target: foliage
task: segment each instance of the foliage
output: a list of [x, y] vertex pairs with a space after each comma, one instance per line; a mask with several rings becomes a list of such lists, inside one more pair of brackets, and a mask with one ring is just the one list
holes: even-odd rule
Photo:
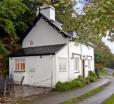
[[97, 80], [96, 74], [90, 71], [89, 74], [90, 75], [86, 78], [81, 77], [83, 76], [79, 76], [78, 79], [75, 79], [69, 82], [61, 82], [59, 81], [56, 85], [56, 90], [59, 91], [66, 91], [77, 88], [84, 87], [85, 85], [91, 83], [89, 82], [93, 82]]
[[23, 4], [21, 0], [1, 0], [0, 3], [0, 26], [5, 32], [6, 33], [9, 35], [11, 35], [15, 36], [15, 22], [17, 18], [18, 17], [23, 14], [25, 13], [23, 12], [25, 12], [27, 8], [25, 4]]
[[103, 87], [99, 87], [88, 92], [79, 97], [68, 100], [63, 103], [64, 104], [76, 104], [83, 100], [88, 98], [100, 92], [104, 89], [104, 85]]
[[18, 43], [18, 39], [14, 39], [10, 37], [6, 37], [4, 38], [0, 41], [1, 45], [0, 43], [0, 76], [1, 74], [5, 76], [7, 73], [8, 75], [8, 59], [7, 55], [13, 51], [14, 52], [19, 49], [20, 49], [20, 45]]
[[[75, 4], [76, 3], [71, 0], [1, 0], [0, 3], [0, 50], [0, 56], [5, 57], [3, 56], [7, 56], [9, 52], [13, 52], [20, 48], [20, 44], [18, 38], [20, 39], [24, 33], [32, 23], [34, 19], [36, 16], [36, 12], [37, 8], [43, 5], [51, 5], [55, 7], [56, 9], [56, 19], [62, 23], [63, 23], [63, 30], [66, 31], [76, 31], [78, 36], [77, 35], [76, 41], [83, 42], [92, 42], [97, 46], [95, 55], [98, 57], [96, 57], [96, 61], [99, 65], [100, 66], [113, 66], [114, 59], [112, 54], [109, 54], [109, 49], [102, 44], [101, 41], [102, 35], [103, 37], [105, 32], [110, 29], [109, 34], [112, 29], [113, 31], [113, 21], [114, 23], [111, 13], [113, 14], [113, 1], [109, 0], [105, 2], [104, 1], [106, 0], [98, 1], [92, 0], [92, 4], [88, 5], [90, 6], [85, 7], [85, 15], [79, 16], [78, 14], [76, 17], [72, 17], [73, 9], [73, 7]], [[111, 39], [113, 39], [113, 35], [111, 34]], [[108, 12], [109, 10], [110, 12], [110, 13]], [[104, 46], [103, 47], [103, 48], [100, 47]], [[99, 61], [100, 63], [97, 62]]]
[[[19, 36], [19, 40], [21, 38], [23, 34], [32, 23], [36, 15], [37, 8], [43, 5], [53, 5], [56, 9], [57, 19], [61, 21], [62, 23], [66, 23], [65, 21], [70, 17], [72, 9], [72, 1], [70, 0], [59, 1], [45, 0], [12, 0], [1, 0], [0, 3], [0, 36], [0, 56], [2, 57], [6, 56], [5, 57], [11, 52], [12, 52], [16, 51], [19, 47], [20, 49], [20, 44], [18, 38]], [[5, 65], [1, 62], [0, 63], [4, 65], [3, 66]], [[67, 21], [67, 25], [68, 24], [69, 22]]]
[[113, 95], [107, 99], [102, 103], [104, 104], [113, 104], [114, 102], [114, 95]]
[[114, 6], [113, 8], [114, 1], [112, 0], [91, 0], [91, 3], [84, 8], [85, 15], [80, 16], [76, 16], [78, 17], [78, 19], [77, 23], [79, 23], [79, 27], [78, 25], [77, 30], [79, 32], [80, 36], [79, 38], [83, 40], [89, 41], [93, 41], [101, 39], [104, 36], [106, 36], [108, 30], [109, 32], [110, 37], [111, 35], [111, 39], [113, 38], [113, 34], [110, 33], [113, 32], [113, 28], [114, 28], [113, 26], [114, 22], [113, 18]]
[[96, 74], [91, 71], [89, 71], [89, 77], [88, 78], [90, 82], [93, 82], [97, 80], [97, 78]]
[[95, 51], [95, 63], [98, 68], [101, 69], [107, 66], [109, 67], [113, 65], [114, 60], [114, 56], [111, 52], [110, 50], [103, 42], [99, 41], [94, 44], [96, 44]]

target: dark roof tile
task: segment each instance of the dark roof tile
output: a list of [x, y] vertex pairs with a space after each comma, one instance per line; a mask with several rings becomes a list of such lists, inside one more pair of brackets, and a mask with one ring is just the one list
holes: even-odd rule
[[33, 56], [46, 55], [53, 55], [58, 51], [66, 45], [64, 44], [58, 44], [56, 45], [52, 45], [42, 46], [36, 47], [22, 48], [24, 49], [19, 50], [16, 52], [8, 56], [10, 57], [14, 57], [27, 56]]

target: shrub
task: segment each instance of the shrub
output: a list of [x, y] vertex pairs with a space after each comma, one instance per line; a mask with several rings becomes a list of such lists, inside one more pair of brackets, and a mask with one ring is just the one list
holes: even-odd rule
[[112, 76], [114, 76], [114, 72], [113, 71]]
[[95, 73], [91, 71], [89, 71], [89, 73], [88, 77], [90, 82], [93, 82], [97, 80], [97, 77]]
[[56, 85], [56, 90], [59, 91], [65, 91], [76, 88], [82, 87], [86, 85], [85, 79], [81, 77], [77, 78], [79, 79], [75, 79], [70, 82], [67, 82], [63, 83], [59, 81]]
[[85, 83], [88, 84], [90, 83], [89, 77], [86, 77], [85, 79]]
[[90, 70], [88, 77], [86, 78], [81, 77], [83, 76], [79, 76], [78, 79], [75, 79], [69, 82], [64, 82], [64, 83], [59, 81], [56, 85], [56, 90], [59, 91], [67, 91], [71, 89], [83, 87], [87, 84], [90, 84], [88, 83], [96, 81], [97, 77], [96, 74], [91, 71]]
[[59, 81], [56, 85], [55, 87], [57, 91], [66, 91], [71, 89], [71, 87], [70, 82], [67, 82], [63, 83]]

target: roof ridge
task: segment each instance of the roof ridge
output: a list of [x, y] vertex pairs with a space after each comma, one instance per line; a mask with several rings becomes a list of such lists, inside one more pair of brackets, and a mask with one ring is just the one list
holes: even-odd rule
[[40, 18], [44, 18], [43, 19], [47, 21], [45, 22], [48, 22], [51, 27], [52, 25], [53, 29], [55, 29], [61, 34], [62, 34], [63, 37], [68, 38], [74, 38], [67, 33], [62, 30], [57, 26], [50, 20], [45, 16], [41, 13], [39, 12], [38, 16], [35, 18], [32, 24], [33, 25], [30, 25], [28, 29], [23, 35], [21, 39], [21, 43], [24, 39], [29, 33], [35, 25], [40, 19]]

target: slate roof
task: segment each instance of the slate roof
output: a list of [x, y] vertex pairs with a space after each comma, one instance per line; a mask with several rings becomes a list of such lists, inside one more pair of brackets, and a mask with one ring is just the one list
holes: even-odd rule
[[22, 48], [21, 50], [17, 50], [19, 51], [12, 53], [14, 54], [9, 55], [9, 57], [15, 57], [28, 56], [34, 56], [47, 55], [55, 55], [56, 51], [57, 52], [65, 46], [65, 44], [58, 44], [56, 45], [50, 45], [44, 46], [34, 47]]
[[57, 23], [54, 23], [54, 22], [50, 20], [41, 13], [39, 13], [39, 14], [35, 19], [32, 24], [28, 29], [23, 35], [21, 39], [22, 42], [23, 40], [28, 34], [36, 24], [41, 18], [45, 20], [49, 25], [53, 27], [53, 29], [57, 30], [63, 37], [68, 38], [74, 38], [72, 36], [60, 29], [60, 27], [55, 24]]

